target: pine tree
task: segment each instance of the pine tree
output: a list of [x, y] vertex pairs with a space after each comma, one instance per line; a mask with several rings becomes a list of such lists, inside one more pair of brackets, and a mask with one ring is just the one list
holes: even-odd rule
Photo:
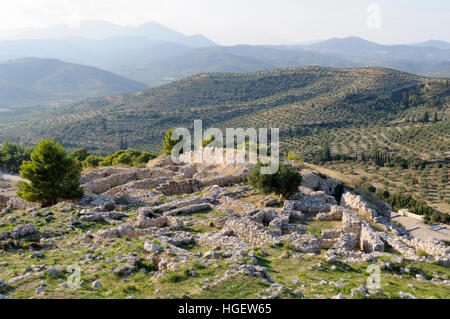
[[23, 162], [20, 168], [20, 176], [30, 182], [20, 182], [18, 195], [28, 202], [38, 202], [45, 206], [54, 205], [60, 200], [65, 200], [76, 199], [82, 197], [83, 191], [80, 185], [81, 169], [76, 160], [68, 156], [59, 142], [55, 143], [52, 138], [41, 141], [31, 154], [31, 160]]

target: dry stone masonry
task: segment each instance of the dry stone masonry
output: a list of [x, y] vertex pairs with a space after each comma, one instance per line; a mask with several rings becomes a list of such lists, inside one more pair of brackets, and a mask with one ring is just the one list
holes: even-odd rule
[[[16, 225], [0, 233], [0, 243], [33, 241], [44, 247], [57, 247], [57, 240], [80, 227], [97, 226], [94, 230], [84, 233], [77, 238], [79, 242], [93, 247], [92, 252], [100, 245], [124, 238], [136, 239], [142, 242], [142, 256], [123, 255], [123, 262], [112, 271], [119, 276], [127, 276], [139, 270], [144, 262], [150, 262], [155, 266], [154, 279], [159, 281], [167, 270], [177, 270], [191, 262], [210, 265], [212, 261], [227, 260], [235, 264], [222, 279], [204, 286], [211, 287], [240, 273], [271, 283], [271, 292], [282, 289], [273, 280], [265, 267], [259, 265], [255, 255], [255, 251], [262, 255], [266, 248], [284, 245], [290, 249], [282, 258], [301, 258], [302, 254], [317, 256], [324, 255], [330, 264], [336, 263], [338, 257], [344, 262], [363, 262], [375, 260], [381, 256], [390, 256], [425, 262], [437, 262], [450, 268], [450, 248], [434, 238], [425, 241], [409, 236], [408, 232], [390, 223], [390, 208], [386, 205], [378, 210], [372, 206], [361, 196], [348, 191], [343, 192], [343, 184], [331, 178], [308, 171], [302, 171], [303, 180], [298, 192], [288, 201], [275, 196], [262, 197], [245, 183], [250, 164], [244, 161], [229, 164], [213, 162], [175, 163], [167, 156], [144, 168], [108, 167], [84, 173], [81, 180], [86, 195], [77, 203], [61, 203], [48, 209], [66, 214], [66, 224], [61, 225], [60, 233], [40, 228], [30, 222], [10, 221]], [[52, 213], [28, 206], [16, 198], [0, 196], [0, 209], [23, 209], [26, 215], [52, 219]], [[309, 226], [311, 221], [325, 225], [332, 225], [313, 233]], [[190, 247], [201, 247], [195, 254]], [[103, 258], [88, 255], [87, 259]], [[96, 283], [95, 289], [101, 288], [101, 283]], [[36, 258], [46, 258], [37, 253]], [[186, 154], [185, 159], [195, 154]], [[422, 251], [429, 255], [424, 257]]]

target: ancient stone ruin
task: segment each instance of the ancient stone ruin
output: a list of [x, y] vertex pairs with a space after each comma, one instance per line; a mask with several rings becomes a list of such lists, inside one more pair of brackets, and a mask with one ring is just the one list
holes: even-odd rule
[[[174, 163], [170, 157], [164, 157], [144, 168], [108, 167], [84, 173], [81, 180], [86, 195], [77, 203], [61, 203], [52, 208], [68, 214], [69, 231], [76, 225], [88, 225], [98, 223], [105, 225], [102, 229], [85, 234], [79, 240], [90, 245], [96, 245], [122, 238], [140, 238], [144, 244], [145, 255], [140, 257], [154, 262], [157, 268], [156, 273], [160, 278], [167, 270], [177, 269], [183, 263], [193, 260], [207, 261], [212, 259], [243, 260], [252, 259], [254, 263], [236, 265], [232, 273], [238, 274], [242, 273], [274, 283], [264, 267], [257, 265], [248, 252], [274, 245], [290, 245], [295, 253], [296, 258], [304, 254], [321, 255], [325, 249], [328, 260], [339, 258], [344, 262], [361, 262], [396, 253], [407, 259], [431, 263], [436, 261], [450, 268], [450, 248], [434, 238], [426, 242], [409, 236], [407, 232], [391, 223], [389, 205], [378, 211], [362, 197], [345, 189], [341, 182], [311, 171], [302, 171], [302, 184], [296, 194], [288, 201], [274, 196], [264, 197], [254, 202], [248, 198], [258, 193], [246, 184], [246, 174], [251, 166], [247, 163], [238, 162], [230, 164], [200, 163]], [[59, 236], [64, 236], [65, 230], [60, 234], [36, 229], [33, 224], [23, 224], [0, 234], [0, 242], [27, 240], [28, 237], [40, 238], [40, 244], [44, 246]], [[309, 232], [307, 219], [334, 223], [338, 226], [321, 230], [320, 235]], [[119, 275], [127, 275], [136, 270], [140, 260], [133, 257], [113, 271]], [[26, 205], [16, 199], [0, 196], [0, 209], [20, 209]], [[199, 256], [186, 249], [186, 244], [210, 249], [209, 253]], [[30, 215], [36, 213], [36, 208], [25, 207]], [[208, 215], [208, 219], [194, 218], [194, 216]], [[424, 251], [429, 255], [425, 256], [418, 251]]]

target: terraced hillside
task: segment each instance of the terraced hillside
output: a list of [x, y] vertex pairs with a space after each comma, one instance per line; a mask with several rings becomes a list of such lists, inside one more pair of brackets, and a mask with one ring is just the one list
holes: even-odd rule
[[[386, 69], [373, 68], [357, 69], [338, 69], [315, 67], [302, 67], [244, 74], [201, 74], [161, 87], [138, 93], [89, 100], [46, 114], [40, 119], [24, 123], [9, 123], [0, 127], [0, 139], [9, 139], [31, 145], [43, 136], [52, 136], [62, 141], [66, 147], [85, 147], [93, 151], [111, 151], [117, 148], [121, 138], [125, 139], [130, 146], [143, 148], [152, 151], [158, 150], [165, 129], [175, 126], [191, 126], [194, 119], [204, 119], [204, 125], [237, 127], [254, 126], [261, 127], [278, 126], [283, 132], [298, 126], [305, 128], [345, 127], [349, 126], [371, 124], [381, 121], [387, 122], [396, 119], [402, 108], [400, 104], [403, 93], [425, 84], [439, 81], [419, 77], [409, 74]], [[444, 84], [437, 94], [449, 91]]]
[[[300, 67], [242, 74], [217, 73], [196, 75], [177, 82], [142, 92], [88, 100], [63, 108], [58, 109], [32, 121], [0, 123], [0, 140], [6, 139], [27, 144], [34, 144], [43, 137], [51, 136], [63, 142], [64, 146], [70, 149], [84, 147], [94, 153], [116, 151], [123, 142], [132, 147], [154, 152], [160, 151], [162, 137], [168, 128], [181, 126], [191, 128], [195, 119], [203, 119], [204, 129], [211, 125], [224, 129], [228, 127], [279, 127], [281, 134], [281, 150], [284, 155], [293, 150], [300, 159], [324, 165], [334, 165], [336, 169], [342, 170], [341, 164], [377, 171], [381, 166], [389, 171], [387, 180], [371, 180], [380, 187], [395, 190], [398, 185], [391, 170], [397, 167], [404, 174], [408, 174], [410, 169], [420, 171], [426, 167], [437, 169], [448, 163], [450, 154], [449, 104], [450, 88], [447, 80], [420, 77], [410, 74], [383, 68], [340, 69], [317, 67]], [[415, 189], [409, 188], [412, 194], [431, 194], [423, 197], [442, 210], [449, 211], [447, 185], [429, 185], [426, 192], [420, 192], [417, 181]], [[374, 163], [377, 151], [390, 158], [389, 163]], [[329, 149], [329, 158], [322, 158], [325, 149]], [[371, 179], [359, 169], [359, 174]], [[399, 162], [398, 158], [402, 159], [408, 163]]]

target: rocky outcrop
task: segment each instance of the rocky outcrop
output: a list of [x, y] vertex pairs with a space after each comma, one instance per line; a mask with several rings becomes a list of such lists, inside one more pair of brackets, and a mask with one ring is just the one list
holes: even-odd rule
[[101, 194], [115, 187], [126, 184], [131, 181], [137, 180], [161, 178], [165, 177], [168, 178], [174, 176], [173, 172], [169, 170], [160, 168], [149, 168], [143, 169], [131, 168], [107, 167], [94, 172], [90, 172], [83, 175], [81, 179], [82, 186], [85, 192], [86, 193]]
[[9, 231], [7, 231], [0, 233], [0, 240], [5, 240], [9, 239], [18, 240], [27, 240], [31, 239], [34, 240], [38, 240], [41, 236], [41, 235], [40, 231], [36, 229], [35, 225], [30, 223], [31, 224], [26, 224], [17, 226], [13, 228]]
[[7, 206], [8, 200], [9, 202], [9, 198], [8, 196], [0, 195], [0, 211], [6, 208]]
[[118, 212], [114, 211], [110, 212], [95, 212], [88, 209], [84, 209], [75, 214], [80, 217], [79, 218], [81, 222], [88, 222], [86, 223], [95, 222], [110, 222], [111, 220], [115, 220], [120, 219], [126, 216], [123, 212]]
[[310, 171], [305, 170], [301, 172], [302, 176], [302, 181], [301, 186], [311, 189], [315, 191], [321, 190], [326, 194], [332, 196], [339, 197], [343, 189], [343, 183], [329, 177], [323, 176], [319, 176], [316, 172]]
[[95, 237], [100, 239], [103, 238], [116, 238], [131, 237], [129, 238], [143, 236], [150, 234], [152, 234], [152, 230], [142, 229], [137, 229], [131, 225], [127, 224], [114, 228], [106, 229], [99, 230], [95, 235]]

